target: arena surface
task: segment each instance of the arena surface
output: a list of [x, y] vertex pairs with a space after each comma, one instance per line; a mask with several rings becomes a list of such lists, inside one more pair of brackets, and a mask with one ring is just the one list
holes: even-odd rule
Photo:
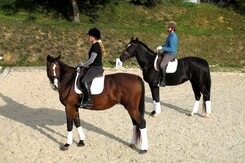
[[[201, 101], [198, 114], [193, 117], [186, 116], [192, 111], [194, 103], [194, 95], [189, 81], [179, 86], [161, 88], [161, 103], [162, 113], [157, 119], [149, 116], [153, 106], [149, 86], [145, 83], [146, 92], [145, 96], [146, 110], [145, 118], [147, 122], [149, 144], [149, 148], [147, 153], [143, 155], [139, 154], [139, 146], [135, 149], [130, 149], [129, 144], [132, 134], [132, 126], [130, 118], [127, 112], [121, 105], [117, 105], [110, 109], [105, 111], [93, 111], [80, 109], [80, 117], [86, 138], [84, 147], [76, 147], [79, 139], [76, 130], [73, 130], [74, 139], [74, 143], [70, 146], [68, 151], [60, 151], [60, 146], [66, 143], [66, 120], [64, 107], [59, 101], [58, 92], [53, 91], [49, 83], [44, 67], [34, 68], [6, 68], [0, 75], [0, 158], [1, 162], [23, 162], [27, 163], [40, 162], [64, 162], [68, 163], [72, 162], [95, 163], [99, 162], [112, 163], [144, 162], [147, 163], [189, 162], [240, 163], [245, 162], [245, 73], [237, 73], [212, 72], [212, 89], [211, 93], [212, 113], [210, 118], [203, 118]], [[106, 69], [105, 74], [121, 72], [133, 73], [142, 76], [141, 71], [137, 69], [122, 69]]]

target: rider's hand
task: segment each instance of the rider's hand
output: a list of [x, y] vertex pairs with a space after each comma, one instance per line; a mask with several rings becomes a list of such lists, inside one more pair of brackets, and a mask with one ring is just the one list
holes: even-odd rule
[[83, 63], [79, 63], [81, 64], [77, 64], [76, 67], [83, 67]]
[[157, 52], [162, 50], [162, 46], [158, 46], [156, 49]]

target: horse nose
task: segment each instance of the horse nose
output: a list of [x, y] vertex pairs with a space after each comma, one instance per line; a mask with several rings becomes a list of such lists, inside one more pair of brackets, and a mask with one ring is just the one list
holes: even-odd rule
[[124, 62], [126, 57], [122, 55], [124, 54], [124, 53], [119, 57], [121, 58], [119, 58], [121, 62]]
[[59, 88], [59, 83], [57, 79], [55, 79], [53, 85], [56, 90], [60, 89]]

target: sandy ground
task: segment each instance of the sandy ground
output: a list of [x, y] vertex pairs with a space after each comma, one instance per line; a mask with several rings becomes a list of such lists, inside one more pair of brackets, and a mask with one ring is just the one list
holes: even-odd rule
[[[144, 162], [146, 163], [185, 162], [234, 163], [245, 163], [245, 74], [235, 73], [224, 73], [218, 72], [212, 73], [212, 113], [210, 119], [202, 117], [201, 106], [199, 108], [199, 114], [193, 117], [188, 116], [185, 114], [191, 112], [194, 102], [194, 97], [189, 81], [179, 86], [161, 88], [161, 102], [162, 114], [157, 118], [153, 118], [149, 116], [153, 106], [148, 85], [146, 84], [146, 93], [145, 97], [146, 107], [146, 112], [145, 116], [147, 123], [149, 146], [148, 152], [143, 155], [139, 155], [139, 147], [135, 150], [130, 148], [129, 144], [132, 134], [132, 126], [130, 118], [128, 114], [121, 105], [117, 105], [110, 109], [105, 111], [92, 111], [80, 109], [80, 117], [86, 138], [84, 147], [77, 147], [78, 138], [77, 131], [73, 129], [74, 142], [70, 147], [68, 151], [60, 151], [59, 147], [66, 142], [66, 124], [64, 108], [59, 101], [58, 93], [52, 90], [49, 84], [45, 68], [12, 68], [9, 72], [3, 71], [0, 76], [0, 162], [8, 163], [21, 162], [29, 163], [38, 162], [58, 162], [109, 163]], [[127, 72], [139, 74], [141, 76], [140, 70], [115, 70], [107, 69], [105, 73]]]

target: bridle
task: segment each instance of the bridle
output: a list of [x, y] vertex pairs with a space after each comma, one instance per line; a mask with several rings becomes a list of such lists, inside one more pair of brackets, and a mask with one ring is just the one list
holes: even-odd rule
[[[123, 53], [123, 55], [127, 58], [125, 59], [129, 59], [131, 62], [132, 63], [135, 65], [138, 65], [136, 64], [131, 60], [131, 56], [128, 52], [128, 51], [125, 50]], [[142, 68], [143, 67], [139, 67], [143, 70], [150, 68], [152, 65], [153, 67], [154, 62], [153, 62], [148, 66], [146, 66]], [[136, 48], [137, 52], [139, 49], [138, 50], [138, 45], [135, 43], [131, 43], [133, 42], [129, 43], [134, 46], [136, 46], [137, 50]], [[138, 52], [138, 57], [140, 57], [139, 53]]]
[[[60, 77], [59, 74], [56, 73], [56, 67], [58, 67], [58, 63], [56, 62], [51, 62], [49, 66], [48, 75], [50, 82], [53, 86], [55, 89], [59, 90]], [[50, 76], [51, 71], [50, 68], [51, 66], [53, 76]]]

